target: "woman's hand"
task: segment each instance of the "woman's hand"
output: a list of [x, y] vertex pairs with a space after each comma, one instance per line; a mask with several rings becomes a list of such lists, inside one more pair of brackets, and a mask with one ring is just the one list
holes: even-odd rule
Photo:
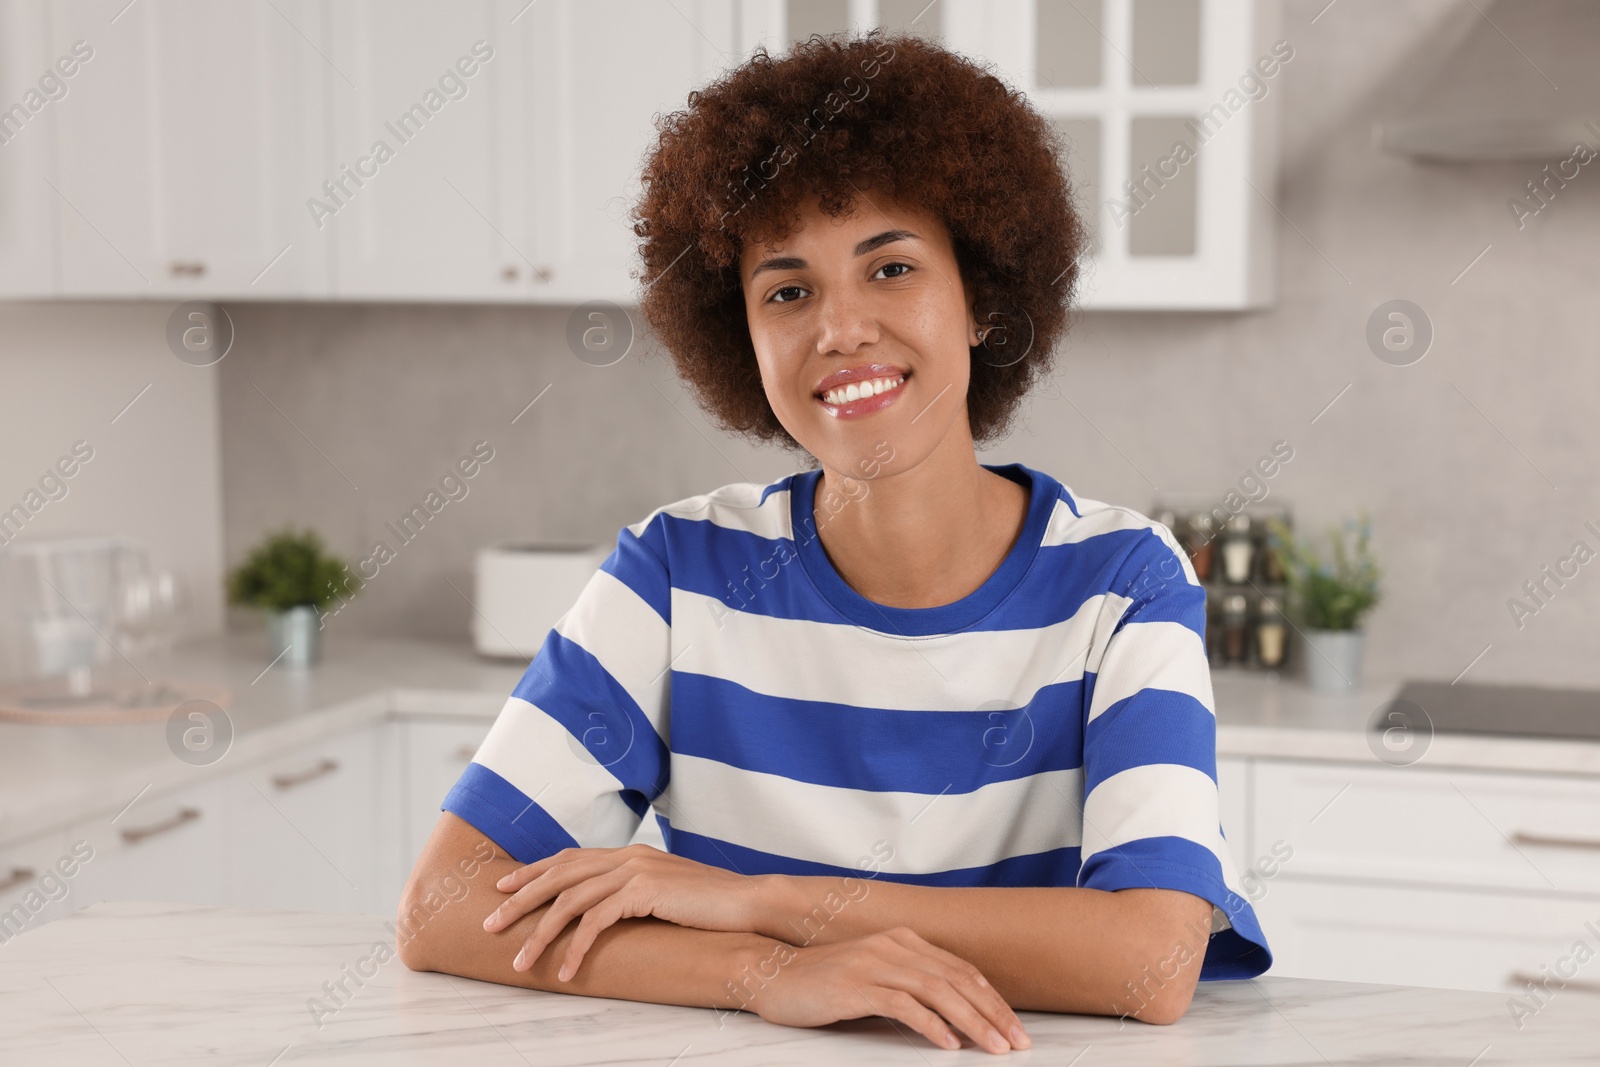
[[995, 1054], [1032, 1045], [1013, 1010], [973, 964], [931, 944], [907, 927], [899, 927], [855, 939], [821, 946], [798, 948], [780, 943], [779, 949], [756, 969], [761, 979], [746, 979], [746, 986], [758, 984], [751, 1007], [765, 1020], [789, 1026], [815, 1027], [841, 1020], [878, 1015], [905, 1023], [941, 1047], [953, 1049], [961, 1047], [952, 1025]]
[[623, 918], [652, 916], [684, 926], [717, 931], [755, 932], [763, 891], [771, 879], [765, 876], [753, 878], [668, 853], [642, 843], [620, 848], [571, 848], [507, 874], [496, 885], [503, 892], [514, 894], [485, 919], [484, 930], [499, 931], [550, 900], [554, 902], [533, 928], [513, 963], [514, 970], [527, 971], [574, 917], [582, 916], [557, 978], [568, 981], [600, 932]]

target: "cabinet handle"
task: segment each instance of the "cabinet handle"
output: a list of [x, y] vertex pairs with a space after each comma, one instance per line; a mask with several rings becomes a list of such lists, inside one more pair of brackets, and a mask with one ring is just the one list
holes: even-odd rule
[[1523, 844], [1586, 849], [1600, 849], [1600, 839], [1564, 837], [1530, 833], [1518, 830], [1513, 832], [1511, 840], [1513, 844]]
[[[1548, 977], [1521, 970], [1513, 970], [1507, 976], [1506, 981], [1512, 985], [1519, 987], [1529, 983], [1540, 986]], [[1585, 980], [1568, 979], [1563, 981], [1561, 988], [1572, 988], [1582, 992], [1587, 992], [1600, 994], [1600, 982]]]
[[459, 747], [456, 752], [457, 759], [469, 762], [474, 759], [478, 749], [478, 746], [466, 744]]
[[201, 815], [200, 810], [192, 807], [184, 807], [167, 820], [142, 827], [121, 829], [121, 837], [125, 843], [134, 844], [144, 839], [170, 831], [186, 823], [199, 819]]
[[334, 772], [339, 768], [339, 764], [336, 760], [329, 758], [323, 758], [316, 766], [297, 774], [282, 774], [273, 776], [272, 781], [277, 790], [287, 790]]
[[0, 882], [0, 892], [32, 880], [36, 874], [32, 868], [14, 867], [9, 875]]
[[198, 278], [204, 276], [206, 269], [204, 262], [196, 260], [174, 260], [170, 265], [170, 271], [173, 277], [185, 277]]
[[520, 269], [515, 265], [508, 265], [502, 268], [501, 276], [504, 281], [509, 282], [516, 282], [520, 276]]
[[544, 283], [551, 281], [552, 277], [552, 273], [551, 269], [544, 267], [538, 267], [533, 269], [533, 274], [537, 281]]

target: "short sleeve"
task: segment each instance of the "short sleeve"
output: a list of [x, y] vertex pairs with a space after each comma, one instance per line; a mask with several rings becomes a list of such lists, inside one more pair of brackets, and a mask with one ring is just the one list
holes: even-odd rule
[[615, 548], [590, 579], [571, 608], [551, 630], [496, 719], [481, 747], [440, 806], [474, 826], [520, 863], [531, 863], [569, 847], [616, 847], [626, 844], [667, 784], [670, 663], [670, 587], [659, 514], [619, 532]]
[[1138, 538], [1119, 565], [1106, 598], [1106, 612], [1120, 613], [1097, 663], [1085, 698], [1083, 830], [1079, 886], [1111, 891], [1142, 887], [1182, 890], [1212, 902], [1211, 932], [1199, 980], [1252, 978], [1271, 967], [1272, 957], [1224, 839], [1216, 774], [1216, 718], [1205, 640], [1205, 594], [1186, 556], [1165, 527], [1157, 523]]

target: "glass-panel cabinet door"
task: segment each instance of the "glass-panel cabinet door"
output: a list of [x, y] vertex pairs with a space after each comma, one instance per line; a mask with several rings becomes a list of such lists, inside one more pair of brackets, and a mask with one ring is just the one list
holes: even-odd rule
[[844, 31], [861, 32], [877, 27], [896, 33], [912, 33], [938, 40], [944, 37], [944, 3], [927, 0], [743, 0], [737, 6], [739, 44], [746, 55], [763, 43], [774, 57], [815, 33], [826, 35]]

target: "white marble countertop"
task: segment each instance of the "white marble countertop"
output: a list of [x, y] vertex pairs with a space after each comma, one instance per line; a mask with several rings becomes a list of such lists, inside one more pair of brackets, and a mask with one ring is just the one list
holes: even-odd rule
[[[539, 992], [408, 969], [395, 958], [375, 955], [376, 944], [393, 945], [386, 922], [375, 917], [121, 901], [97, 904], [23, 934], [0, 949], [0, 1059], [7, 1064], [98, 1065], [191, 1064], [287, 1067], [297, 1064], [471, 1064], [475, 1067], [613, 1064], [684, 1065], [909, 1064], [998, 1062], [993, 1055], [967, 1043], [960, 1052], [943, 1050], [879, 1017], [811, 1029], [780, 1027], [754, 1015]], [[1010, 1062], [1060, 1065], [1427, 1064], [1460, 1067], [1511, 1063], [1592, 1064], [1599, 1032], [1591, 999], [1578, 992], [1558, 993], [1518, 1030], [1499, 994], [1269, 977], [1201, 984], [1186, 1016], [1171, 1026], [1155, 1026], [1108, 1017], [1021, 1012], [1034, 1045], [1009, 1054]], [[348, 973], [344, 993], [331, 998], [323, 986]]]
[[[92, 727], [44, 726], [0, 721], [0, 846], [121, 809], [142, 791], [185, 787], [328, 736], [390, 717], [419, 714], [494, 717], [523, 673], [523, 662], [482, 658], [469, 644], [357, 637], [329, 632], [323, 662], [309, 669], [270, 665], [263, 634], [237, 631], [179, 647], [168, 676], [223, 685], [234, 694], [228, 712], [236, 734], [228, 755], [210, 767], [196, 768], [178, 760], [167, 746], [164, 722]], [[1376, 680], [1348, 694], [1318, 694], [1297, 681], [1214, 671], [1219, 755], [1375, 763], [1365, 725], [1398, 691], [1400, 682]], [[1600, 775], [1600, 742], [1439, 734], [1433, 737], [1425, 758], [1428, 766]]]

